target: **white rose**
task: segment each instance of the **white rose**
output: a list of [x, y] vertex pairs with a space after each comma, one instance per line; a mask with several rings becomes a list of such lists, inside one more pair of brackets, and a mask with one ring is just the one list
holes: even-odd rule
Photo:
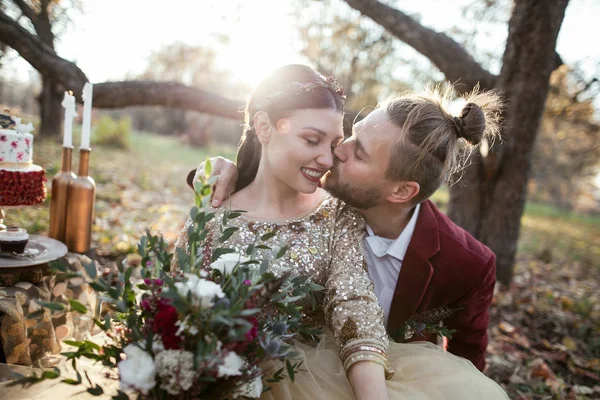
[[121, 387], [122, 391], [131, 390], [137, 390], [142, 393], [146, 394], [153, 389], [156, 383], [155, 380], [156, 370], [154, 362], [150, 355], [135, 344], [130, 344], [124, 348], [126, 359], [118, 363], [118, 367]]
[[223, 298], [225, 295], [222, 290], [220, 285], [219, 285], [214, 282], [206, 280], [192, 274], [186, 274], [186, 281], [176, 283], [175, 286], [182, 297], [186, 297], [191, 291], [195, 303], [197, 303], [203, 308], [208, 308], [213, 306], [215, 297], [219, 298]]
[[165, 350], [164, 345], [161, 338], [157, 336], [155, 336], [152, 343], [152, 351], [154, 355], [156, 355], [161, 352]]
[[219, 270], [222, 275], [226, 275], [232, 272], [234, 268], [238, 263], [240, 264], [247, 261], [250, 261], [250, 258], [236, 253], [228, 253], [222, 255], [214, 262], [209, 266], [213, 269]]
[[242, 384], [240, 388], [234, 392], [232, 397], [235, 399], [240, 397], [249, 398], [260, 398], [263, 389], [262, 382], [262, 378], [259, 376], [253, 380], [249, 382]]
[[241, 369], [244, 364], [244, 359], [235, 353], [236, 352], [230, 351], [224, 359], [224, 364], [218, 367], [218, 377], [231, 376], [237, 376], [242, 374]]
[[248, 391], [247, 397], [254, 398], [260, 398], [263, 390], [262, 382], [262, 378], [260, 376], [255, 378], [253, 382], [248, 386], [252, 389]]

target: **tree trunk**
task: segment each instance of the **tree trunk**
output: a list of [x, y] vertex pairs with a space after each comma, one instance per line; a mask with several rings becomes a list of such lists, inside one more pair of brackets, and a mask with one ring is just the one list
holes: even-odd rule
[[[38, 134], [45, 136], [56, 136], [60, 134], [62, 130], [63, 112], [62, 101], [64, 88], [59, 81], [50, 76], [41, 75], [42, 81], [42, 90], [38, 98], [40, 118], [40, 126]], [[52, 26], [48, 12], [49, 3], [43, 3], [42, 8], [33, 21], [32, 21], [38, 37], [43, 42], [55, 53], [54, 44], [54, 35], [52, 31]]]
[[556, 65], [555, 52], [556, 41], [568, 0], [549, 0], [545, 2], [534, 0], [516, 0], [509, 26], [509, 34], [497, 87], [502, 91], [507, 101], [503, 136], [505, 142], [490, 156], [499, 158], [498, 168], [489, 173], [480, 161], [482, 156], [473, 157], [473, 162], [464, 173], [463, 180], [465, 184], [457, 184], [452, 188], [449, 215], [457, 224], [464, 227], [495, 252], [497, 259], [497, 279], [506, 284], [511, 282], [520, 226], [520, 222], [525, 203], [532, 155], [548, 91], [550, 74]]
[[62, 85], [57, 81], [52, 78], [42, 76], [42, 90], [38, 98], [40, 117], [40, 127], [38, 131], [38, 135], [49, 136], [54, 136], [59, 135], [62, 131], [63, 109], [62, 104], [62, 95], [64, 92]]

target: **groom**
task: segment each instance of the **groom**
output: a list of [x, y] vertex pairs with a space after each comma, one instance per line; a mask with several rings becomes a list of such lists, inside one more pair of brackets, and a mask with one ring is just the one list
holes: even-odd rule
[[[429, 327], [440, 325], [454, 331], [447, 347], [451, 353], [468, 359], [480, 370], [484, 370], [489, 318], [488, 309], [492, 300], [495, 283], [495, 254], [444, 215], [428, 198], [439, 186], [439, 168], [433, 168], [429, 162], [417, 163], [416, 176], [434, 176], [428, 182], [402, 181], [391, 178], [395, 169], [401, 168], [402, 161], [414, 164], [414, 157], [426, 149], [406, 149], [398, 138], [401, 126], [393, 122], [393, 104], [386, 107], [379, 107], [354, 126], [354, 135], [334, 149], [335, 161], [332, 170], [324, 177], [323, 186], [334, 195], [360, 210], [367, 222], [364, 245], [370, 275], [374, 282], [376, 294], [384, 311], [388, 331], [396, 341], [435, 341], [438, 335]], [[218, 157], [212, 160], [213, 174], [219, 176], [213, 199], [213, 206], [219, 206], [226, 195], [232, 192], [237, 178], [237, 169], [231, 161]], [[193, 181], [193, 170], [188, 177], [188, 185]]]

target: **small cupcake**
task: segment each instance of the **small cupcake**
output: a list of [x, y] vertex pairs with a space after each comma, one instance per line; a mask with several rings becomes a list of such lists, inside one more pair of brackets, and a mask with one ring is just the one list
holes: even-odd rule
[[0, 251], [6, 252], [23, 253], [28, 242], [29, 236], [26, 230], [21, 228], [13, 227], [8, 227], [5, 229], [0, 231]]

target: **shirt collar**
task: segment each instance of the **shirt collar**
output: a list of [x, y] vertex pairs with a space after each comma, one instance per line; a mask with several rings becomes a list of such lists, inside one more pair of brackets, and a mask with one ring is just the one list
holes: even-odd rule
[[387, 254], [401, 261], [403, 261], [411, 239], [414, 232], [420, 209], [420, 203], [415, 208], [409, 222], [398, 237], [394, 240], [390, 242], [389, 239], [382, 238], [376, 235], [368, 224], [366, 226], [367, 234], [365, 240], [374, 254], [378, 257], [382, 257]]

